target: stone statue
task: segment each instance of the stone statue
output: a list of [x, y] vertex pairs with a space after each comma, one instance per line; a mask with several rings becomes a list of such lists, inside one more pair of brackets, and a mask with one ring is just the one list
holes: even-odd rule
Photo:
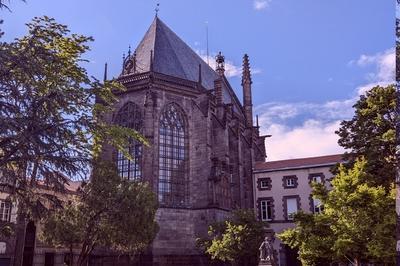
[[260, 258], [260, 262], [264, 262], [271, 263], [271, 265], [274, 265], [275, 260], [274, 259], [274, 250], [272, 244], [272, 239], [268, 236], [267, 235], [259, 248], [260, 253], [259, 260]]

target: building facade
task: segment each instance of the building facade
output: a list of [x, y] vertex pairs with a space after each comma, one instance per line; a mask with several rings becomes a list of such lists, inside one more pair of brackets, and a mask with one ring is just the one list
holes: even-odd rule
[[[293, 214], [300, 210], [309, 213], [319, 213], [324, 208], [320, 201], [311, 197], [311, 182], [317, 182], [325, 184], [329, 189], [333, 175], [330, 168], [343, 161], [342, 155], [334, 155], [265, 162], [257, 162], [255, 165], [254, 175], [255, 197], [255, 206], [259, 219], [263, 221], [267, 221], [270, 225], [271, 233], [274, 235], [294, 226], [293, 219]], [[289, 266], [300, 265], [297, 259], [297, 252], [280, 242], [278, 238], [275, 238], [274, 247], [276, 254], [280, 266]]]
[[196, 238], [206, 236], [208, 225], [227, 216], [233, 208], [252, 208], [254, 204], [253, 183], [252, 178], [255, 161], [264, 161], [265, 155], [264, 137], [259, 135], [259, 128], [253, 124], [251, 85], [252, 83], [248, 56], [244, 55], [242, 80], [243, 102], [239, 100], [224, 74], [224, 58], [220, 52], [216, 57], [216, 69], [212, 69], [186, 44], [156, 16], [146, 33], [134, 52], [129, 51], [123, 62], [122, 72], [118, 79], [125, 87], [125, 91], [116, 93], [119, 99], [114, 109], [105, 119], [109, 122], [137, 130], [149, 141], [149, 146], [144, 146], [132, 139], [128, 148], [135, 159], [131, 162], [122, 154], [111, 148], [104, 151], [105, 158], [116, 162], [120, 176], [133, 180], [142, 180], [148, 182], [158, 196], [160, 207], [156, 214], [160, 229], [157, 236], [148, 252], [154, 265], [199, 265], [204, 258], [196, 246]]
[[[6, 226], [10, 226], [11, 228], [15, 227], [17, 219], [17, 211], [16, 204], [9, 200], [9, 194], [4, 188], [0, 194], [0, 228], [4, 228]], [[15, 255], [15, 245], [16, 239], [13, 237], [0, 237], [0, 266], [6, 265], [10, 265], [14, 261]]]
[[[3, 183], [0, 188], [0, 227], [2, 231], [0, 235], [0, 266], [8, 266], [12, 265], [19, 266], [59, 266], [64, 265], [68, 260], [69, 248], [56, 248], [41, 242], [39, 238], [41, 231], [41, 224], [34, 221], [26, 219], [18, 210], [18, 202], [9, 198], [13, 193], [14, 187]], [[43, 199], [57, 199], [61, 201], [65, 201], [76, 195], [81, 182], [77, 181], [69, 181], [65, 186], [65, 192], [55, 191], [42, 183], [36, 184], [35, 192]], [[12, 231], [11, 235], [7, 233], [6, 226], [10, 227]], [[42, 201], [44, 208], [51, 202]], [[77, 255], [80, 247], [74, 247], [74, 251]]]

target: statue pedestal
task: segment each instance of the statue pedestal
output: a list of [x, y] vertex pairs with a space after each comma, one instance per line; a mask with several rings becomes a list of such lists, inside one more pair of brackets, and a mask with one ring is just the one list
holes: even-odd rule
[[273, 262], [269, 261], [260, 261], [258, 265], [259, 266], [275, 266], [277, 265]]

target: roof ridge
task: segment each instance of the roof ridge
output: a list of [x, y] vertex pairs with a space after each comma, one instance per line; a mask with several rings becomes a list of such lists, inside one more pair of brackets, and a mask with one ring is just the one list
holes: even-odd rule
[[171, 29], [158, 17], [155, 18], [137, 47], [136, 48], [136, 60], [138, 68], [138, 73], [142, 73], [150, 71], [150, 50], [153, 50], [153, 71], [158, 72], [163, 74], [196, 82], [198, 82], [199, 74], [199, 63], [202, 67], [201, 68], [202, 83], [203, 87], [210, 90], [214, 88], [214, 81], [219, 75], [203, 60], [201, 56], [197, 53]]
[[326, 157], [341, 156], [343, 157], [344, 154], [332, 154], [330, 155], [313, 156], [307, 157], [296, 158], [286, 159], [278, 160], [262, 162], [260, 163], [280, 162], [283, 161], [303, 160], [308, 159], [313, 159]]

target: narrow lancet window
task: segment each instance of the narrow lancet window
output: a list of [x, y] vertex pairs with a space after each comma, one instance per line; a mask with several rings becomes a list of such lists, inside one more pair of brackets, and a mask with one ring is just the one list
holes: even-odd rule
[[[137, 180], [141, 179], [142, 175], [142, 156], [143, 148], [141, 143], [134, 139], [130, 139], [129, 144], [126, 150], [134, 160], [129, 160], [121, 151], [117, 151], [117, 167], [119, 175], [124, 178], [131, 180]], [[129, 102], [119, 110], [115, 119], [115, 123], [121, 126], [133, 129], [140, 133], [142, 129], [143, 122], [141, 113], [139, 108], [135, 103]]]
[[183, 112], [176, 104], [169, 104], [164, 110], [160, 117], [159, 134], [159, 179], [158, 188], [159, 202], [163, 205], [175, 207], [185, 206], [187, 204], [188, 190], [188, 186], [187, 182], [188, 176], [188, 146], [186, 120]]

